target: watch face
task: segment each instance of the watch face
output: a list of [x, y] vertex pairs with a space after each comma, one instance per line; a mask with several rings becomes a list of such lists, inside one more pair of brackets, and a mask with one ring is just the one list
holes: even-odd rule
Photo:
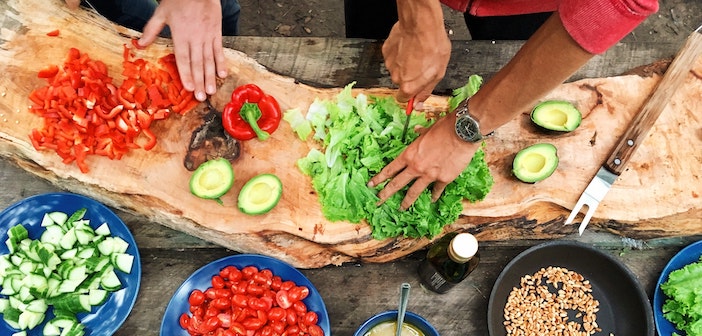
[[476, 142], [482, 140], [482, 135], [479, 129], [477, 122], [468, 115], [462, 115], [457, 118], [455, 126], [456, 133], [462, 140], [470, 142]]

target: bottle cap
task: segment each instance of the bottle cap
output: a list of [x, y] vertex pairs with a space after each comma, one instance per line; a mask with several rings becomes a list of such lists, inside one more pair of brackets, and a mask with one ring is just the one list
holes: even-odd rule
[[478, 250], [478, 241], [472, 234], [468, 233], [460, 233], [453, 238], [451, 242], [451, 248], [453, 256], [461, 261], [465, 262], [472, 258], [476, 254]]

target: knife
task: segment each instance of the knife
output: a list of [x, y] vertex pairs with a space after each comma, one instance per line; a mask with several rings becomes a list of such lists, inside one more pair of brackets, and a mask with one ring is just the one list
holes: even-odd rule
[[571, 224], [584, 205], [588, 207], [585, 216], [578, 229], [581, 236], [598, 206], [631, 159], [635, 151], [640, 145], [678, 87], [683, 83], [696, 60], [702, 53], [702, 26], [699, 26], [687, 39], [685, 44], [672, 61], [661, 80], [639, 112], [630, 123], [629, 127], [616, 144], [613, 151], [583, 192], [564, 224], [567, 225]]
[[410, 98], [407, 104], [406, 111], [406, 117], [402, 134], [401, 139], [402, 143], [403, 142], [404, 144], [409, 125], [410, 117], [410, 116], [413, 110], [414, 98], [413, 96], [412, 98]]

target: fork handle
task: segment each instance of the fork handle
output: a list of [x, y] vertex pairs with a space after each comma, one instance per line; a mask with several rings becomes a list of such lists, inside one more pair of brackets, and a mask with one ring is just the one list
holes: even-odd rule
[[696, 30], [688, 38], [684, 46], [678, 53], [666, 71], [663, 77], [643, 107], [630, 123], [629, 127], [620, 139], [604, 165], [609, 171], [620, 176], [636, 150], [643, 142], [648, 132], [652, 127], [678, 88], [685, 80], [691, 68], [695, 63], [696, 59], [702, 54], [702, 32]]

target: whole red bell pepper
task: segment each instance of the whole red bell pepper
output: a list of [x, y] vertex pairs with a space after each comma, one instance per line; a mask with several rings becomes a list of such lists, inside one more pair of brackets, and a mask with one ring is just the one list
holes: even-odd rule
[[249, 140], [256, 137], [261, 140], [265, 140], [278, 128], [282, 115], [280, 107], [275, 98], [265, 93], [257, 86], [253, 84], [247, 84], [238, 87], [231, 93], [231, 101], [225, 105], [222, 115], [224, 129], [234, 138], [242, 141]]

